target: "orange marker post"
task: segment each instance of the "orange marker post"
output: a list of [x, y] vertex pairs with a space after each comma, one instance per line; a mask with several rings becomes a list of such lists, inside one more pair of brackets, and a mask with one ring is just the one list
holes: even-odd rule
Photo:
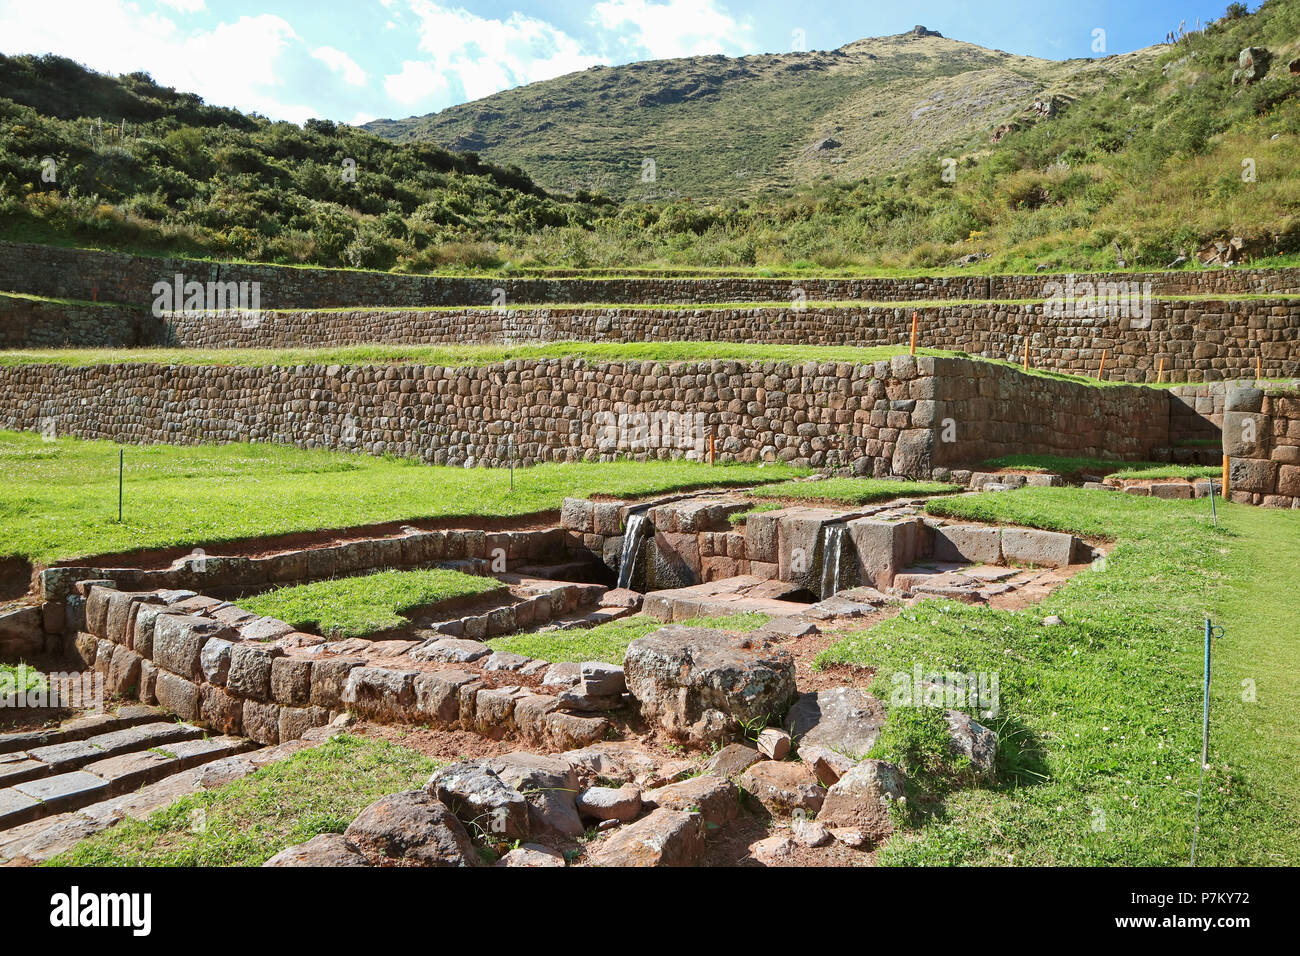
[[1104, 349], [1102, 355], [1098, 373], [1097, 376], [1097, 380], [1102, 380], [1104, 372], [1108, 350]]
[[912, 318], [912, 323], [910, 343], [910, 354], [915, 356], [916, 348], [918, 329], [918, 313], [914, 310]]
[[1221, 496], [1225, 501], [1228, 500], [1229, 482], [1229, 456], [1225, 454], [1222, 459]]
[[1165, 369], [1165, 358], [1161, 357], [1159, 361], [1158, 376], [1157, 383], [1162, 383]]
[[1262, 379], [1262, 352], [1257, 352], [1257, 371], [1256, 382], [1259, 383]]
[[715, 463], [715, 436], [711, 433], [709, 439], [709, 464], [712, 465]]
[[1024, 346], [1023, 365], [1023, 369], [1027, 371], [1029, 366], [1029, 341], [1026, 336]]

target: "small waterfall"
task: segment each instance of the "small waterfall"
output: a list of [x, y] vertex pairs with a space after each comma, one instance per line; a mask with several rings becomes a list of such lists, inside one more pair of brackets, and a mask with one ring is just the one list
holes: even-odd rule
[[640, 546], [646, 535], [648, 524], [645, 512], [636, 512], [628, 515], [620, 561], [617, 582], [617, 588], [630, 588], [637, 558], [641, 550]]
[[844, 523], [827, 524], [824, 529], [822, 560], [822, 571], [820, 593], [820, 598], [824, 600], [832, 596], [840, 590], [840, 574], [843, 538], [847, 527]]

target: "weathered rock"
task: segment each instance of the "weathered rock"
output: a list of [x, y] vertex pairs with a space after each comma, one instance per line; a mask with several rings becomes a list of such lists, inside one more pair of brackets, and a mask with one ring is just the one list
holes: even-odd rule
[[784, 761], [763, 761], [749, 768], [741, 777], [740, 785], [772, 815], [777, 816], [799, 813], [806, 815], [816, 814], [822, 806], [825, 792], [818, 783], [811, 769], [806, 764]]
[[771, 866], [792, 865], [794, 861], [796, 846], [795, 842], [788, 837], [778, 835], [759, 840], [749, 846], [749, 854], [752, 859], [764, 866]]
[[393, 794], [382, 798], [361, 812], [343, 834], [371, 865], [441, 866], [479, 866], [483, 863], [464, 827], [452, 811], [427, 791], [419, 790]]
[[643, 805], [653, 808], [698, 812], [707, 826], [722, 826], [738, 817], [740, 792], [731, 780], [711, 774], [703, 774], [642, 793]]
[[580, 815], [599, 820], [617, 820], [621, 822], [630, 822], [640, 814], [642, 806], [641, 788], [631, 785], [625, 785], [619, 788], [603, 787], [591, 787], [584, 790], [578, 796], [577, 805]]
[[770, 759], [779, 761], [785, 759], [790, 753], [792, 744], [790, 735], [784, 731], [777, 728], [768, 727], [763, 729], [759, 734], [756, 742], [758, 751]]
[[564, 867], [566, 863], [564, 856], [553, 849], [537, 844], [526, 844], [508, 851], [495, 865], [501, 867]]
[[813, 848], [820, 847], [832, 842], [833, 837], [825, 825], [815, 820], [804, 819], [793, 822], [792, 830], [795, 841], [804, 846]]
[[539, 838], [549, 834], [570, 837], [580, 836], [584, 831], [577, 809], [577, 796], [579, 789], [577, 774], [568, 762], [561, 759], [525, 752], [514, 752], [484, 760], [482, 765], [492, 770], [506, 785], [523, 794], [529, 806], [529, 828], [534, 837]]
[[1007, 562], [1057, 568], [1069, 566], [1073, 551], [1074, 539], [1070, 534], [1032, 529], [1004, 528], [1002, 532], [1002, 553]]
[[741, 723], [781, 713], [794, 692], [794, 662], [788, 653], [768, 641], [736, 636], [720, 630], [670, 625], [629, 644], [624, 666], [628, 689], [640, 703], [643, 715], [677, 738], [700, 744], [723, 738]]
[[829, 787], [839, 780], [841, 776], [854, 766], [857, 761], [827, 747], [814, 744], [806, 744], [799, 747], [798, 758], [811, 767], [819, 782], [823, 785]]
[[892, 764], [877, 760], [864, 760], [853, 768], [828, 790], [816, 819], [834, 832], [837, 827], [860, 831], [868, 842], [877, 843], [886, 838], [892, 831], [890, 806], [905, 796], [903, 776], [900, 770]]
[[363, 867], [369, 865], [363, 855], [348, 843], [343, 834], [327, 833], [318, 835], [305, 843], [287, 848], [266, 861], [262, 866], [269, 867]]
[[412, 659], [448, 663], [469, 663], [490, 656], [492, 652], [489, 646], [479, 641], [456, 638], [439, 638], [428, 641], [411, 651], [410, 655]]
[[232, 652], [234, 645], [231, 641], [219, 638], [212, 638], [205, 643], [200, 653], [200, 661], [203, 679], [209, 683], [221, 686], [225, 685], [228, 676]]
[[744, 744], [736, 743], [724, 747], [706, 761], [704, 765], [705, 772], [733, 780], [741, 776], [749, 767], [766, 758], [756, 749]]
[[950, 746], [954, 753], [969, 758], [971, 772], [974, 777], [982, 779], [991, 778], [995, 771], [996, 759], [996, 734], [964, 713], [953, 710], [946, 710], [945, 716], [951, 735]]
[[590, 697], [617, 696], [626, 692], [626, 683], [623, 667], [599, 662], [585, 662], [580, 664], [580, 677], [579, 686], [583, 694]]
[[838, 687], [800, 694], [786, 716], [785, 726], [801, 751], [808, 746], [820, 746], [855, 759], [863, 758], [874, 744], [885, 721], [884, 706], [878, 699], [852, 687]]
[[526, 839], [529, 835], [529, 806], [523, 795], [503, 782], [495, 772], [477, 762], [451, 764], [435, 772], [426, 785], [426, 789], [433, 793], [456, 814], [461, 821], [471, 827], [504, 839]]
[[657, 809], [640, 820], [620, 828], [591, 853], [591, 863], [596, 866], [641, 867], [652, 866], [679, 867], [696, 865], [705, 852], [705, 826], [700, 814], [666, 809]]

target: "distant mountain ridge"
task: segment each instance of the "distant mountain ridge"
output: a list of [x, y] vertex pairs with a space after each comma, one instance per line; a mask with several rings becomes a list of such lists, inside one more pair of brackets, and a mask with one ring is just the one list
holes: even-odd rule
[[1078, 96], [1099, 88], [1107, 79], [1142, 66], [1158, 55], [1154, 48], [1099, 60], [1054, 61], [1010, 54], [947, 38], [921, 28], [907, 34], [859, 40], [834, 50], [729, 57], [716, 55], [598, 67], [506, 91], [425, 116], [368, 123], [364, 128], [392, 141], [423, 141], [527, 169], [545, 189], [597, 191], [620, 199], [720, 198], [800, 185], [823, 179], [850, 180], [901, 168], [919, 154], [980, 145], [998, 126], [1032, 114], [1035, 98]]

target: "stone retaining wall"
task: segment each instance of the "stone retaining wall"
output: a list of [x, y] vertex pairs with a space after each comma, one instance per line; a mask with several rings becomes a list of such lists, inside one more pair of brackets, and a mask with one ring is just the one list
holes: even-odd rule
[[185, 721], [198, 722], [219, 733], [246, 736], [265, 746], [297, 738], [346, 710], [380, 721], [400, 721], [443, 729], [463, 728], [497, 738], [511, 733], [528, 741], [562, 750], [588, 745], [604, 737], [610, 725], [606, 718], [564, 712], [561, 699], [519, 686], [502, 687], [486, 679], [478, 665], [434, 666], [407, 653], [377, 660], [336, 651], [318, 637], [297, 633], [281, 622], [279, 632], [267, 632], [266, 621], [229, 604], [191, 591], [123, 591], [91, 582], [78, 582], [78, 592], [84, 596], [84, 627], [70, 640], [81, 663], [103, 676], [106, 693], [160, 706]]
[[40, 301], [0, 295], [0, 349], [31, 349], [65, 347], [127, 347], [152, 343], [159, 338], [160, 322], [145, 312], [136, 308], [121, 306], [92, 306]]
[[[912, 301], [934, 299], [1032, 299], [1048, 297], [1047, 284], [1061, 279], [1049, 274], [1010, 276], [971, 276], [837, 279], [691, 278], [536, 279], [492, 277], [484, 278], [416, 276], [353, 270], [302, 268], [246, 263], [225, 263], [16, 243], [0, 243], [0, 289], [53, 297], [120, 302], [140, 306], [153, 304], [152, 286], [181, 272], [189, 281], [259, 281], [264, 308], [318, 308], [340, 306], [490, 305], [500, 300], [499, 289], [507, 302], [527, 303], [793, 301], [799, 289], [809, 299], [864, 299], [872, 301]], [[1300, 269], [1223, 269], [1088, 275], [1090, 282], [1151, 283], [1152, 295], [1300, 293]]]
[[1300, 507], [1300, 387], [1269, 387], [1265, 388], [1241, 387], [1228, 389], [1223, 416], [1223, 452], [1229, 456], [1229, 493], [1233, 501], [1264, 506], [1293, 508]]
[[912, 311], [918, 312], [919, 340], [923, 346], [1021, 362], [1027, 338], [1030, 363], [1036, 368], [1095, 376], [1105, 350], [1107, 379], [1134, 382], [1154, 382], [1163, 359], [1167, 380], [1192, 382], [1256, 375], [1257, 360], [1266, 378], [1300, 375], [1300, 300], [1154, 301], [1150, 319], [1044, 315], [1044, 306], [999, 303], [921, 308], [689, 309], [394, 310], [300, 311], [264, 310], [256, 315], [198, 313], [158, 319], [143, 310], [111, 309], [45, 304], [35, 307], [25, 300], [0, 298], [0, 347], [167, 345], [201, 349], [334, 347], [372, 343], [450, 345], [477, 343], [714, 341], [793, 345], [901, 345], [909, 341]]
[[750, 362], [600, 363], [566, 359], [515, 361], [485, 367], [454, 369], [432, 366], [361, 366], [235, 367], [126, 364], [79, 367], [36, 365], [0, 367], [0, 427], [142, 444], [259, 441], [401, 455], [439, 464], [504, 466], [513, 458], [518, 463], [607, 459], [619, 455], [657, 459], [707, 457], [710, 436], [719, 460], [792, 462], [799, 465], [850, 464], [858, 474], [928, 477], [933, 470], [1009, 453], [1089, 455], [1134, 460], [1168, 444], [1168, 400], [1163, 391], [1131, 386], [1096, 387], [1021, 373], [1013, 368], [964, 359], [898, 356], [875, 364]]

